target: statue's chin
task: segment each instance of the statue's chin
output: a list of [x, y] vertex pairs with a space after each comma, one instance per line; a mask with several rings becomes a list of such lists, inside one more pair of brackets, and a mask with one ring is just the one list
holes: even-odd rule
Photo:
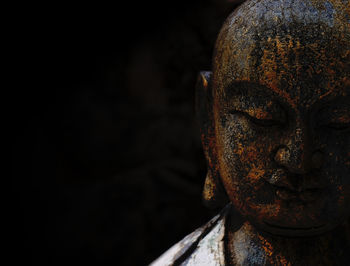
[[309, 237], [321, 235], [336, 228], [339, 224], [322, 224], [311, 226], [296, 226], [294, 227], [279, 225], [267, 222], [264, 222], [261, 224], [255, 226], [262, 231], [266, 232], [273, 235], [287, 237]]

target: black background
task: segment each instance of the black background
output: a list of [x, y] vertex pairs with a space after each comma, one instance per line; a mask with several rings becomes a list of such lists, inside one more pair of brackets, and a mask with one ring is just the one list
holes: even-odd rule
[[69, 262], [122, 265], [146, 265], [175, 243], [211, 218], [217, 212], [206, 209], [201, 203], [201, 191], [206, 172], [194, 111], [194, 88], [198, 72], [202, 70], [210, 70], [213, 46], [220, 27], [227, 16], [236, 6], [233, 2], [200, 0], [194, 1], [158, 2], [152, 1], [116, 2], [113, 6], [90, 4], [54, 4], [22, 6], [21, 11], [13, 16], [12, 21], [17, 24], [17, 30], [12, 32], [14, 52], [8, 53], [16, 70], [11, 84], [10, 129], [13, 160], [13, 192], [9, 200], [15, 203], [10, 216], [14, 218], [11, 242], [15, 251], [13, 260], [24, 259], [28, 262], [47, 265]]

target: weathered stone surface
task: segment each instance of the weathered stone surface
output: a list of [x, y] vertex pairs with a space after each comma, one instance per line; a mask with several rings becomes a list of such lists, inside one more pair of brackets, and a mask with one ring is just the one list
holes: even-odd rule
[[[218, 37], [214, 51], [212, 72], [202, 72], [198, 81], [196, 105], [201, 128], [201, 136], [208, 167], [208, 173], [204, 188], [204, 197], [207, 204], [223, 202], [220, 198], [224, 195], [233, 207], [225, 222], [226, 229], [224, 239], [225, 263], [231, 265], [348, 265], [350, 246], [349, 224], [350, 208], [350, 7], [349, 1], [334, 0], [330, 1], [318, 0], [252, 0], [244, 3], [230, 15], [224, 24]], [[199, 246], [188, 257], [220, 265], [221, 257], [212, 257], [208, 246], [206, 257]], [[233, 210], [241, 215], [233, 215]]]

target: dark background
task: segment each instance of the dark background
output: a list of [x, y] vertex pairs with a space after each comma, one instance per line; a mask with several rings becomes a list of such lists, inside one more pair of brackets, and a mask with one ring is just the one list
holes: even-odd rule
[[9, 200], [14, 202], [11, 215], [14, 219], [11, 244], [16, 252], [12, 260], [21, 259], [38, 264], [48, 265], [68, 262], [122, 265], [145, 265], [153, 260], [175, 243], [211, 218], [217, 212], [205, 208], [201, 201], [201, 191], [206, 172], [206, 168], [194, 112], [194, 88], [198, 71], [211, 69], [211, 58], [215, 39], [224, 20], [236, 5], [234, 1], [195, 0], [191, 1], [162, 2], [146, 1], [116, 2], [117, 6], [57, 4], [30, 6], [15, 17], [21, 18], [19, 30], [12, 32], [16, 37], [12, 62], [17, 68], [11, 89], [10, 114], [12, 142], [13, 193]]

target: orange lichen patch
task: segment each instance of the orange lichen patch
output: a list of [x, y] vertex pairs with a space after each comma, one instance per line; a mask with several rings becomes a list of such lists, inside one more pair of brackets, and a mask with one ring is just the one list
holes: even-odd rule
[[296, 75], [300, 75], [301, 68], [302, 64], [300, 64], [300, 49], [301, 45], [299, 40], [296, 40], [296, 45], [292, 48], [293, 52], [294, 56], [295, 54], [296, 59], [295, 61]]
[[[268, 37], [264, 45], [265, 47], [259, 68], [260, 82], [270, 88], [275, 92], [286, 99], [289, 104], [295, 109], [301, 99], [300, 98], [302, 87], [294, 82], [301, 79], [307, 74], [311, 81], [314, 82], [313, 77], [316, 75], [323, 75], [325, 80], [329, 82], [320, 87], [319, 92], [325, 90], [322, 95], [317, 98], [322, 99], [328, 95], [332, 94], [337, 90], [346, 86], [347, 78], [343, 76], [337, 76], [340, 70], [346, 69], [348, 60], [350, 51], [344, 49], [342, 56], [343, 60], [337, 60], [340, 58], [330, 56], [330, 50], [324, 47], [319, 42], [311, 42], [303, 45], [298, 38], [287, 35], [282, 37], [278, 35], [274, 37]], [[285, 90], [286, 81], [288, 89], [296, 88], [299, 92], [292, 97]], [[312, 58], [312, 62], [320, 62], [317, 64], [309, 64], [305, 65], [305, 56]], [[345, 36], [343, 42], [341, 45], [346, 45]], [[289, 61], [292, 56], [293, 62]], [[335, 43], [329, 46], [336, 45], [337, 44]], [[345, 72], [341, 75], [347, 75]], [[282, 87], [282, 80], [284, 83]]]
[[251, 143], [253, 144], [249, 146], [244, 148], [244, 155], [242, 159], [243, 161], [252, 163], [252, 162], [256, 161], [258, 154], [257, 148], [255, 143]]
[[259, 235], [258, 234], [259, 241], [260, 239], [261, 246], [264, 250], [266, 255], [269, 257], [271, 257], [273, 255], [274, 251], [273, 247], [263, 236]]
[[[262, 215], [264, 215], [268, 214], [271, 217], [279, 217], [281, 213], [281, 202], [279, 201], [276, 203], [278, 204], [272, 205], [267, 206], [266, 210], [264, 210], [264, 212], [266, 211], [266, 213]], [[263, 207], [265, 206], [261, 206], [262, 211], [263, 209]]]
[[[270, 88], [276, 93], [286, 99], [289, 104], [294, 108], [296, 108], [295, 102], [293, 101], [288, 93], [280, 89], [280, 85], [279, 82], [281, 78], [287, 72], [283, 71], [278, 71], [278, 67], [277, 58], [282, 58], [282, 64], [286, 70], [290, 68], [285, 58], [288, 51], [293, 45], [291, 38], [286, 46], [286, 43], [281, 41], [277, 35], [273, 40], [270, 36], [267, 41], [268, 45], [272, 47], [276, 46], [278, 54], [274, 52], [273, 49], [265, 49], [262, 58], [262, 62], [260, 66], [262, 74], [263, 80], [261, 80], [262, 83]], [[300, 45], [301, 44], [297, 42], [296, 48], [293, 48], [295, 54]], [[298, 65], [298, 59], [295, 64]]]
[[234, 153], [238, 155], [242, 155], [245, 149], [243, 145], [241, 144], [243, 143], [237, 143], [237, 145], [235, 149], [234, 148]]
[[279, 265], [287, 266], [291, 266], [292, 264], [289, 262], [287, 260], [283, 255], [279, 254], [275, 256], [277, 257], [276, 258], [279, 263]]
[[[208, 201], [212, 200], [216, 195], [215, 196], [215, 191], [217, 191], [216, 185], [212, 176], [207, 176], [205, 180], [205, 182], [203, 192], [203, 198], [207, 200]], [[210, 175], [210, 173], [207, 174]]]
[[249, 115], [258, 119], [272, 119], [272, 117], [271, 113], [268, 112], [260, 108], [250, 108], [245, 111], [249, 114]]
[[[281, 202], [277, 201], [276, 200], [276, 204], [264, 205], [266, 204], [249, 204], [248, 198], [243, 205], [242, 201], [241, 203], [240, 203], [245, 212], [249, 214], [250, 213], [253, 215], [256, 220], [263, 221], [267, 217], [271, 218], [276, 217], [276, 218], [280, 216], [281, 212]], [[249, 206], [249, 210], [245, 204], [247, 204], [248, 201]]]
[[203, 78], [202, 79], [203, 83], [203, 87], [206, 88], [208, 87], [208, 83], [207, 79]]
[[265, 174], [265, 170], [261, 169], [260, 169], [254, 165], [253, 165], [252, 169], [249, 172], [247, 176], [248, 179], [258, 181], [256, 180], [260, 180], [261, 177]]

